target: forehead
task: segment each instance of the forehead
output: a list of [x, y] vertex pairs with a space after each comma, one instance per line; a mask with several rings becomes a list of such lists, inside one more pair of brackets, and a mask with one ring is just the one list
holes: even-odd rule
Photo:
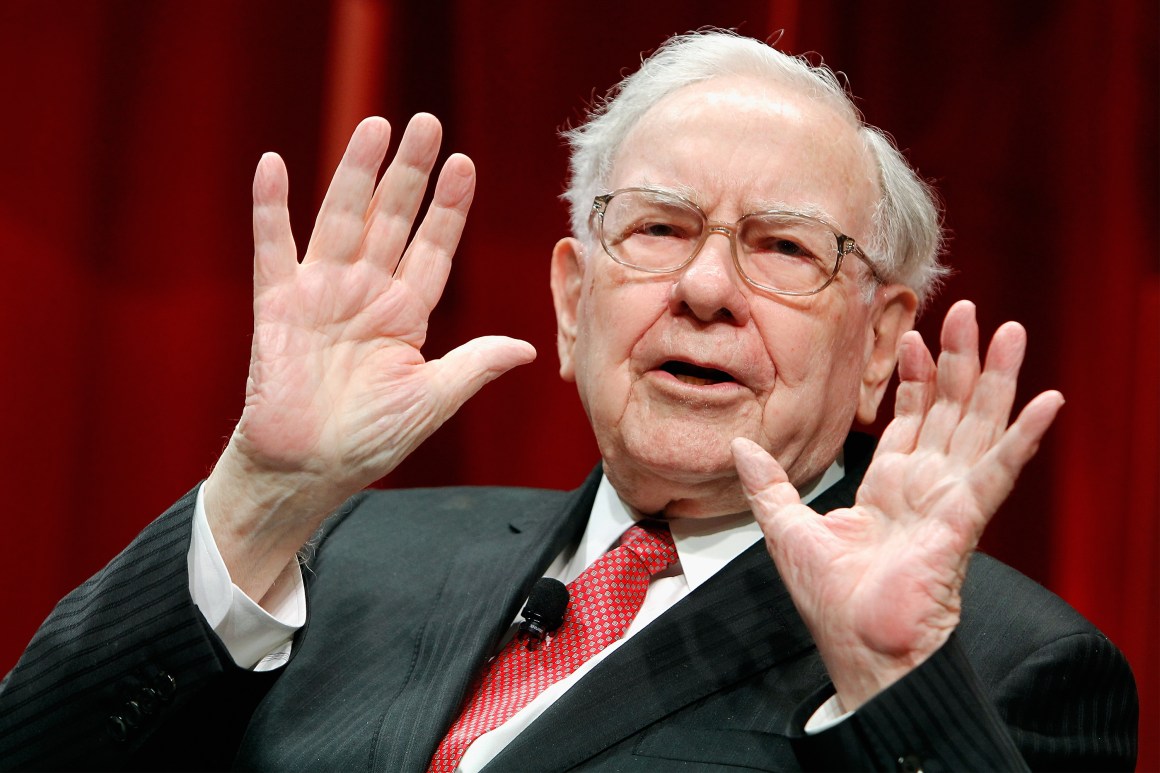
[[615, 156], [609, 183], [611, 189], [640, 185], [671, 187], [694, 196], [698, 204], [720, 218], [730, 218], [759, 209], [786, 208], [822, 213], [852, 233], [866, 234], [879, 195], [875, 169], [850, 118], [828, 103], [780, 84], [749, 77], [729, 77], [709, 80], [679, 89], [652, 106], [631, 130]]

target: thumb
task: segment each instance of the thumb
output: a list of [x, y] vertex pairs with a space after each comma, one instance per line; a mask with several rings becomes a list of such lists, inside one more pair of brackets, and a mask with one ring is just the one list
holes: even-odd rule
[[440, 396], [440, 402], [453, 412], [488, 383], [515, 367], [532, 362], [537, 355], [532, 345], [521, 340], [500, 336], [487, 336], [474, 339], [452, 350], [441, 358], [427, 363], [436, 370], [431, 383]]
[[764, 449], [753, 441], [739, 437], [732, 441], [731, 448], [744, 493], [756, 510], [759, 505], [765, 510], [776, 509], [789, 505], [800, 504], [800, 498], [780, 464]]
[[757, 520], [766, 536], [776, 541], [792, 519], [790, 515], [803, 507], [797, 490], [790, 482], [783, 468], [767, 451], [754, 442], [744, 438], [736, 438], [732, 441], [731, 448], [743, 490]]

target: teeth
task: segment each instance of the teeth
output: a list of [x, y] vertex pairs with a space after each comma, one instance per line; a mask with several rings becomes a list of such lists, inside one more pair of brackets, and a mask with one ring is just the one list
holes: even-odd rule
[[681, 381], [693, 385], [708, 385], [718, 383], [717, 381], [684, 374], [675, 374], [676, 378]]
[[711, 385], [734, 381], [731, 375], [718, 369], [697, 366], [687, 362], [672, 360], [661, 365], [660, 369], [665, 371], [684, 383], [698, 386]]

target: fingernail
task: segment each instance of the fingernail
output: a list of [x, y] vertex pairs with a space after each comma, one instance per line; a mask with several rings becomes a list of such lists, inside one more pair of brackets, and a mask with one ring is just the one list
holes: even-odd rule
[[445, 167], [445, 174], [442, 181], [443, 187], [443, 197], [447, 206], [455, 206], [462, 202], [472, 192], [473, 168], [469, 163], [459, 163], [451, 164], [449, 159], [449, 166]]

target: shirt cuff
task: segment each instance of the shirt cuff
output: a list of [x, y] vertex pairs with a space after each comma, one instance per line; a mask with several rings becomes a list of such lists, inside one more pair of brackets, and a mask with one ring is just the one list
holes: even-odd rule
[[836, 693], [822, 704], [811, 716], [805, 725], [804, 730], [807, 735], [815, 735], [835, 726], [851, 716], [855, 712], [845, 711]]
[[209, 526], [204, 506], [204, 484], [197, 493], [190, 546], [187, 558], [190, 591], [193, 601], [239, 667], [259, 671], [273, 670], [284, 664], [289, 657], [293, 635], [305, 624], [306, 608], [304, 585], [300, 571], [285, 572], [294, 586], [279, 594], [271, 610], [264, 609], [233, 583]]

